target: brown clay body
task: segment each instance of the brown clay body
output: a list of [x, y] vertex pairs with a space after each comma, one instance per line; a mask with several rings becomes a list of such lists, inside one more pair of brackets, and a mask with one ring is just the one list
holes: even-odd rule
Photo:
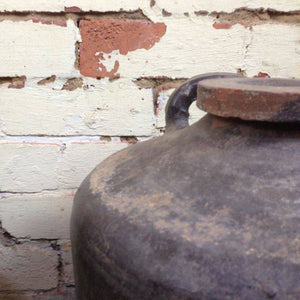
[[252, 299], [299, 299], [300, 293], [300, 122], [273, 123], [261, 121], [249, 121], [208, 115], [192, 126], [168, 133], [161, 137], [129, 147], [115, 154], [96, 167], [84, 181], [76, 194], [71, 223], [71, 232], [77, 299]]

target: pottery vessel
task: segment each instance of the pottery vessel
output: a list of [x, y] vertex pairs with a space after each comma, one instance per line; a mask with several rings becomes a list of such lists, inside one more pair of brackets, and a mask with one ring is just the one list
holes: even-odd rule
[[[84, 181], [76, 193], [71, 222], [71, 235], [77, 299], [221, 299], [300, 299], [300, 81], [279, 79], [248, 79], [225, 73], [199, 75], [186, 82], [173, 93], [168, 103], [166, 112], [167, 132], [163, 136], [131, 146], [113, 155], [96, 167]], [[192, 126], [188, 126], [188, 107], [197, 98], [197, 106], [209, 113]]]

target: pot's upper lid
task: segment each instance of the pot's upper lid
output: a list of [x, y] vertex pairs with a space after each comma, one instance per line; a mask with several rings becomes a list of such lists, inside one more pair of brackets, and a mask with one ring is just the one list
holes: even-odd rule
[[223, 78], [219, 79], [208, 79], [199, 82], [197, 96], [197, 106], [201, 109], [211, 114], [226, 117], [235, 117], [247, 120], [252, 120], [278, 122], [300, 122], [300, 80], [295, 79], [263, 78]]

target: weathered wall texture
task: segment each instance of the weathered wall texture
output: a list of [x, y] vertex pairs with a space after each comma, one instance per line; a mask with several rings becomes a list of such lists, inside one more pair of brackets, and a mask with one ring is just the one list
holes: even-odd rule
[[[169, 95], [184, 79], [200, 73], [220, 71], [239, 72], [247, 76], [300, 77], [300, 0], [228, 0], [193, 0], [189, 1], [159, 0], [64, 0], [1, 0], [0, 5], [0, 106], [1, 110], [0, 123], [0, 299], [72, 299], [74, 281], [72, 275], [69, 236], [69, 220], [74, 192], [82, 180], [97, 164], [111, 154], [133, 143], [162, 134], [164, 127], [164, 107]], [[204, 113], [192, 108], [192, 121], [199, 119]]]

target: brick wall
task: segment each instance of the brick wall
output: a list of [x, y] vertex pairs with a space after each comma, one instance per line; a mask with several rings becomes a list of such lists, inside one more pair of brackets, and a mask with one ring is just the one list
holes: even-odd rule
[[[0, 218], [1, 222], [0, 247], [0, 299], [72, 299], [74, 281], [72, 275], [69, 235], [69, 221], [73, 196], [79, 184], [94, 166], [113, 153], [136, 142], [162, 134], [164, 130], [164, 106], [172, 90], [187, 78], [200, 73], [222, 71], [242, 73], [246, 76], [300, 77], [300, 0], [231, 0], [227, 1], [189, 0], [121, 0], [117, 1], [59, 0], [2, 0], [0, 4], [0, 108]], [[192, 121], [198, 120], [204, 113], [193, 107], [190, 112]]]

